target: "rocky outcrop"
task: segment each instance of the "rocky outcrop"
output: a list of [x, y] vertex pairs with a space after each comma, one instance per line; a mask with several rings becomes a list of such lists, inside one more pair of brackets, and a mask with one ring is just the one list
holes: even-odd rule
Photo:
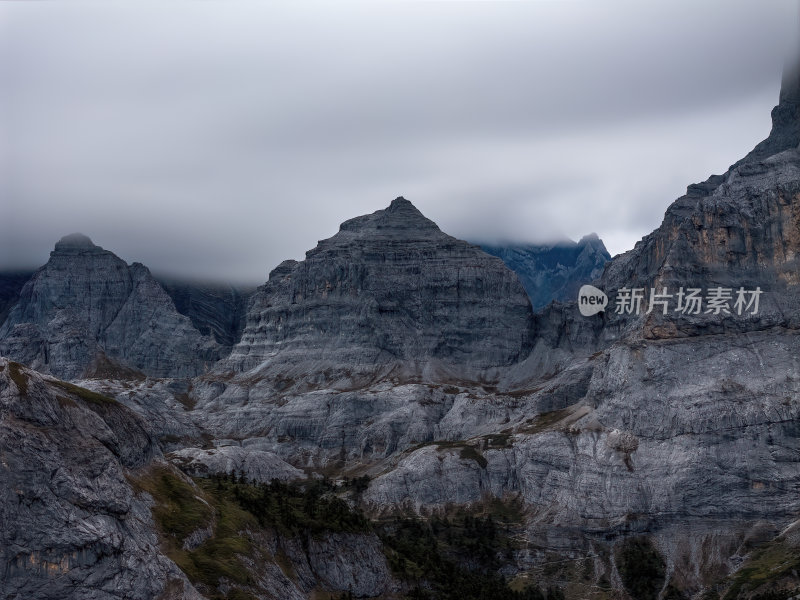
[[334, 237], [320, 242], [302, 262], [286, 261], [271, 273], [269, 281], [254, 294], [242, 340], [218, 369], [272, 378], [285, 388], [301, 380], [305, 385], [355, 387], [392, 374], [408, 379], [423, 376], [429, 379], [492, 376], [492, 370], [517, 362], [529, 352], [531, 305], [516, 276], [500, 260], [467, 243], [448, 236], [404, 198], [396, 198], [387, 209], [346, 221]]
[[736, 163], [734, 167], [747, 162], [758, 162], [766, 158], [780, 153], [786, 150], [796, 149], [800, 143], [800, 62], [790, 63], [785, 66], [784, 70], [778, 105], [772, 109], [772, 128], [768, 137], [754, 148], [747, 156]]
[[502, 259], [507, 266], [517, 274], [530, 298], [534, 310], [541, 309], [554, 300], [562, 302], [574, 301], [582, 284], [594, 281], [602, 274], [604, 266], [611, 258], [602, 241], [594, 233], [584, 237], [577, 243], [569, 241], [548, 245], [492, 245], [482, 244], [481, 248], [488, 253]]
[[[792, 400], [800, 390], [799, 335], [778, 336], [764, 332], [736, 340], [736, 336], [707, 336], [690, 344], [679, 340], [616, 345], [594, 360], [593, 374], [582, 400], [568, 407], [530, 417], [532, 411], [515, 416], [502, 427], [506, 434], [501, 445], [486, 444], [487, 436], [475, 436], [457, 444], [428, 445], [405, 456], [394, 470], [374, 480], [366, 496], [374, 508], [408, 504], [416, 508], [444, 508], [449, 502], [476, 503], [485, 495], [520, 494], [539, 520], [575, 524], [591, 530], [626, 527], [632, 514], [652, 525], [702, 518], [771, 519], [780, 523], [800, 509], [800, 502], [793, 490], [800, 482], [795, 431], [800, 409]], [[468, 446], [481, 453], [482, 461], [461, 450]]]
[[355, 469], [372, 464], [378, 471], [385, 460], [392, 460], [415, 447], [439, 440], [457, 441], [502, 430], [512, 423], [539, 412], [561, 409], [580, 400], [585, 395], [591, 373], [591, 366], [577, 364], [533, 389], [502, 393], [490, 386], [482, 387], [403, 382], [396, 380], [386, 380], [358, 390], [319, 390], [273, 395], [270, 382], [244, 383], [213, 381], [196, 381], [192, 394], [197, 403], [192, 415], [214, 438], [240, 440], [241, 446], [274, 453], [297, 467]]
[[[398, 587], [390, 572], [380, 539], [365, 526], [352, 531], [322, 529], [313, 533], [300, 528], [260, 526], [256, 519], [212, 487], [205, 490], [166, 464], [147, 424], [130, 409], [110, 397], [42, 374], [0, 357], [0, 597], [12, 600], [59, 600], [67, 598], [90, 598], [100, 600], [202, 600], [198, 588], [210, 597], [246, 589], [254, 597], [275, 599], [315, 597], [318, 592], [330, 595], [352, 592], [357, 597], [377, 597]], [[184, 469], [202, 476], [226, 471], [247, 476], [252, 482], [305, 479], [306, 475], [266, 451], [224, 445], [214, 450], [186, 449], [170, 457]], [[206, 570], [187, 569], [196, 589], [172, 559], [186, 569], [197, 558]], [[225, 544], [234, 544], [235, 554], [229, 554]]]
[[22, 288], [19, 299], [0, 329], [0, 353], [40, 370], [70, 380], [91, 373], [92, 364], [99, 362], [115, 364], [122, 368], [131, 367], [155, 376], [191, 376], [203, 372], [218, 356], [218, 346], [209, 338], [203, 337], [192, 325], [189, 319], [177, 313], [171, 299], [142, 264], [136, 263], [130, 266], [113, 254], [95, 245], [85, 236], [75, 234], [58, 241], [47, 263]]
[[189, 395], [191, 388], [191, 382], [184, 379], [159, 379], [130, 376], [118, 379], [107, 379], [97, 378], [74, 380], [78, 385], [107, 396], [112, 397], [138, 414], [142, 419], [149, 433], [157, 440], [163, 451], [168, 451], [198, 445], [207, 442], [207, 437], [190, 413], [193, 403]]
[[[621, 288], [644, 287], [649, 298], [651, 286], [659, 291], [665, 287], [674, 294], [681, 288], [701, 288], [704, 293], [718, 287], [732, 290], [733, 297], [728, 307], [731, 314], [702, 313], [696, 316], [676, 312], [677, 298], [665, 317], [658, 305], [651, 315], [644, 318], [643, 335], [650, 338], [676, 337], [715, 333], [761, 330], [777, 326], [795, 329], [800, 325], [799, 295], [800, 277], [800, 116], [798, 109], [800, 78], [796, 71], [787, 71], [778, 106], [773, 111], [773, 127], [769, 137], [723, 175], [714, 175], [705, 182], [689, 186], [686, 193], [668, 208], [661, 226], [636, 244], [635, 248], [610, 263], [601, 281], [601, 287], [614, 295]], [[757, 315], [746, 309], [740, 316], [734, 306], [738, 288], [761, 291]], [[635, 330], [642, 325], [639, 319], [634, 319]], [[618, 319], [612, 310], [608, 319]]]
[[100, 600], [149, 600], [153, 598], [194, 599], [201, 598], [176, 566], [161, 553], [147, 498], [136, 494], [125, 477], [130, 471], [142, 467], [161, 455], [137, 415], [113, 400], [41, 375], [0, 357], [0, 575], [0, 597], [12, 599], [35, 599], [92, 598]]
[[275, 535], [265, 536], [259, 540], [260, 544], [269, 549], [273, 557], [281, 556], [282, 568], [277, 568], [277, 564], [270, 565], [258, 574], [263, 578], [262, 587], [270, 592], [266, 597], [277, 600], [314, 598], [316, 590], [326, 589], [335, 591], [334, 598], [349, 593], [355, 598], [382, 598], [397, 587], [389, 569], [380, 540], [375, 534], [330, 533], [304, 538], [287, 538]]
[[212, 475], [224, 474], [258, 483], [269, 483], [273, 480], [288, 481], [303, 479], [307, 477], [305, 473], [291, 466], [273, 453], [252, 448], [246, 448], [235, 446], [221, 446], [213, 449], [185, 448], [174, 452], [169, 455], [170, 460], [186, 473], [193, 476], [205, 477]]

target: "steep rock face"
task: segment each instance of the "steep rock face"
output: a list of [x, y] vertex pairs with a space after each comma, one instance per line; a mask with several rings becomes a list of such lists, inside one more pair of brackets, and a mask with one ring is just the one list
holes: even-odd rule
[[243, 338], [220, 368], [246, 372], [258, 367], [258, 374], [280, 377], [289, 382], [303, 377], [307, 382], [346, 381], [352, 384], [395, 370], [411, 376], [441, 368], [474, 373], [511, 364], [523, 358], [529, 349], [530, 303], [516, 276], [498, 259], [469, 244], [446, 235], [408, 201], [399, 197], [386, 209], [344, 222], [337, 234], [308, 252], [303, 262], [286, 261], [271, 273], [269, 281], [253, 295]]
[[[588, 356], [624, 339], [664, 339], [765, 330], [773, 328], [797, 329], [800, 324], [800, 258], [800, 111], [800, 77], [796, 69], [785, 72], [779, 105], [772, 110], [773, 124], [769, 137], [722, 175], [714, 175], [704, 182], [688, 186], [687, 193], [669, 205], [661, 226], [638, 242], [633, 249], [608, 262], [596, 285], [610, 296], [606, 311], [588, 318], [580, 315], [576, 301], [552, 304], [534, 316], [535, 346], [528, 359], [505, 379], [510, 382], [520, 382], [530, 373], [554, 372], [568, 365], [573, 356]], [[698, 315], [678, 310], [680, 290], [688, 293], [690, 288], [699, 290], [703, 303]], [[642, 289], [639, 313], [617, 312], [621, 290]], [[731, 296], [724, 312], [708, 311], [708, 296], [718, 287]], [[744, 301], [750, 301], [749, 291], [760, 289], [758, 312], [743, 308], [739, 315], [735, 306], [740, 288], [745, 291]], [[651, 312], [649, 302], [653, 289], [659, 295], [667, 288], [667, 314], [663, 314], [663, 305], [655, 303]]]
[[[800, 152], [793, 148], [756, 162], [744, 162], [733, 168], [711, 192], [700, 194], [692, 190], [669, 208], [661, 227], [638, 243], [635, 249], [609, 264], [600, 286], [608, 292], [617, 293], [620, 288], [645, 288], [648, 297], [651, 287], [676, 294], [680, 288], [701, 288], [705, 297], [708, 290], [720, 287], [731, 290], [730, 314], [707, 316], [706, 308], [697, 316], [676, 313], [676, 300], [665, 317], [660, 306], [646, 320], [644, 335], [648, 337], [670, 337], [733, 331], [751, 331], [776, 326], [796, 328], [800, 325], [800, 312], [797, 307], [800, 261]], [[758, 314], [734, 314], [734, 302], [738, 288], [761, 291]], [[612, 311], [608, 319], [617, 318]]]
[[[736, 567], [747, 548], [743, 540], [760, 526], [776, 533], [791, 523], [800, 507], [796, 496], [800, 458], [797, 444], [799, 357], [800, 151], [797, 72], [786, 78], [780, 104], [773, 112], [773, 129], [770, 137], [725, 174], [693, 186], [667, 210], [662, 226], [607, 266], [597, 285], [612, 297], [607, 311], [591, 317], [580, 316], [576, 302], [552, 304], [535, 317], [536, 344], [530, 356], [505, 374], [503, 382], [534, 387], [554, 374], [568, 379], [570, 365], [588, 360], [593, 374], [582, 398], [567, 409], [512, 420], [500, 430], [509, 436], [503, 448], [489, 447], [477, 436], [463, 441], [474, 449], [466, 452], [451, 446], [428, 446], [412, 451], [372, 482], [365, 498], [376, 511], [391, 506], [420, 510], [444, 509], [449, 502], [476, 503], [487, 496], [520, 495], [529, 510], [528, 542], [534, 547], [585, 550], [584, 541], [646, 532], [656, 537], [667, 562], [667, 577], [685, 594], [696, 594], [710, 581]], [[665, 316], [658, 305], [647, 315], [650, 286], [676, 294], [680, 288], [701, 288], [705, 302], [711, 288], [732, 288], [729, 314], [702, 311], [695, 316], [676, 311], [676, 297]], [[616, 314], [614, 298], [624, 288], [645, 288], [640, 315]], [[737, 288], [762, 289], [758, 314], [737, 314], [733, 305]]]
[[463, 438], [460, 444], [431, 444], [400, 456], [396, 464], [372, 481], [364, 497], [372, 511], [413, 510], [423, 513], [446, 510], [453, 503], [475, 506], [489, 497], [522, 499], [527, 510], [526, 543], [540, 557], [526, 559], [535, 568], [553, 551], [590, 556], [597, 553], [593, 540], [606, 544], [631, 535], [652, 535], [668, 563], [667, 575], [685, 594], [696, 594], [712, 581], [734, 570], [752, 547], [746, 543], [753, 530], [764, 525], [777, 534], [793, 521], [800, 507], [796, 491], [800, 483], [798, 434], [800, 379], [800, 335], [768, 332], [699, 336], [690, 341], [683, 339], [617, 344], [591, 361], [594, 365], [591, 382], [580, 402], [554, 412], [515, 414], [491, 433]]
[[90, 598], [100, 600], [171, 598], [200, 599], [179, 569], [161, 553], [146, 498], [137, 496], [126, 480], [127, 470], [140, 468], [161, 454], [136, 415], [118, 403], [40, 375], [0, 357], [0, 541], [0, 597], [12, 599], [35, 599]]
[[236, 287], [228, 285], [182, 281], [168, 278], [158, 278], [159, 282], [172, 299], [178, 312], [190, 318], [194, 327], [204, 335], [212, 335], [220, 346], [229, 348], [239, 342], [244, 328], [248, 302], [255, 289], [244, 287]]
[[772, 128], [768, 138], [760, 143], [743, 159], [736, 164], [760, 160], [779, 153], [785, 150], [794, 149], [800, 145], [800, 63], [787, 63], [784, 71], [778, 105], [772, 110]]
[[277, 564], [269, 565], [257, 574], [262, 578], [262, 587], [266, 592], [263, 597], [277, 600], [314, 598], [318, 596], [320, 590], [332, 590], [331, 596], [335, 598], [350, 592], [355, 598], [383, 598], [385, 594], [396, 590], [397, 584], [393, 579], [378, 537], [374, 534], [331, 533], [304, 538], [286, 538], [279, 536], [266, 536], [259, 542], [271, 551], [273, 556], [283, 556], [283, 563], [288, 563], [292, 577], [288, 577]]
[[[225, 504], [166, 465], [155, 440], [148, 432], [149, 426], [132, 411], [114, 399], [44, 375], [0, 357], [0, 597], [11, 600], [60, 600], [72, 597], [99, 600], [203, 600], [198, 588], [216, 598], [218, 590], [233, 594], [231, 583], [203, 543], [235, 539], [242, 553], [224, 559], [246, 572], [245, 586], [253, 597], [280, 600], [352, 593], [359, 597], [378, 597], [396, 588], [378, 536], [366, 530], [355, 532], [328, 530], [314, 533], [258, 526], [256, 519]], [[207, 451], [196, 448], [176, 453], [172, 458], [188, 471], [201, 475], [232, 470], [260, 481], [306, 479], [306, 475], [267, 452], [235, 446], [226, 446]], [[202, 579], [196, 589], [171, 558], [186, 566], [187, 554], [175, 548], [206, 557], [206, 571], [191, 570], [191, 576]], [[199, 524], [198, 529], [168, 529], [186, 523]], [[188, 508], [196, 512], [188, 514], [173, 511]]]
[[374, 507], [409, 504], [415, 508], [443, 507], [449, 502], [472, 503], [484, 496], [520, 493], [539, 520], [601, 530], [624, 526], [633, 514], [653, 525], [702, 518], [769, 519], [786, 524], [800, 507], [795, 491], [800, 482], [797, 430], [800, 408], [795, 400], [800, 389], [799, 334], [778, 337], [764, 331], [739, 340], [736, 335], [707, 336], [692, 343], [670, 340], [615, 346], [594, 360], [593, 377], [581, 401], [567, 408], [532, 418], [521, 415], [503, 426], [507, 434], [502, 447], [493, 447], [477, 436], [465, 441], [483, 454], [484, 464], [452, 446], [428, 446], [404, 456], [396, 469], [374, 480], [366, 496]]
[[90, 372], [93, 363], [106, 361], [136, 368], [156, 376], [191, 376], [200, 372], [219, 355], [216, 344], [199, 333], [187, 318], [178, 314], [172, 301], [143, 265], [136, 263], [130, 266], [110, 252], [95, 245], [85, 236], [74, 234], [58, 242], [47, 263], [22, 287], [19, 300], [0, 329], [0, 352], [35, 368], [70, 380]]
[[139, 376], [116, 379], [105, 379], [95, 378], [76, 380], [75, 384], [115, 399], [135, 412], [143, 419], [149, 433], [158, 440], [163, 450], [168, 451], [204, 443], [204, 434], [189, 412], [192, 406], [188, 393], [191, 389], [191, 384], [184, 379], [156, 379]]
[[554, 300], [565, 302], [574, 300], [581, 285], [594, 281], [602, 274], [604, 266], [611, 258], [602, 241], [594, 233], [584, 237], [577, 243], [567, 241], [562, 243], [547, 245], [480, 245], [484, 251], [503, 260], [505, 264], [517, 274], [531, 300], [534, 310], [542, 308]]
[[268, 380], [249, 385], [214, 381], [196, 381], [192, 393], [197, 402], [193, 415], [206, 431], [217, 439], [239, 440], [243, 448], [273, 452], [297, 467], [321, 467], [338, 465], [346, 469], [389, 461], [414, 447], [439, 440], [461, 440], [498, 431], [539, 412], [562, 409], [584, 397], [592, 370], [591, 365], [579, 364], [543, 383], [538, 381], [536, 389], [505, 394], [491, 388], [419, 383], [386, 380], [358, 390], [321, 390], [273, 395]]
[[33, 275], [34, 271], [9, 271], [0, 273], [0, 325], [2, 325], [11, 309], [17, 302], [19, 298], [19, 294], [24, 285]]
[[732, 288], [735, 301], [737, 288], [761, 289], [759, 312], [755, 315], [706, 315], [695, 316], [678, 314], [673, 310], [664, 318], [659, 307], [645, 321], [643, 335], [652, 338], [757, 330], [776, 326], [796, 329], [800, 324], [799, 296], [800, 276], [800, 114], [800, 77], [796, 70], [788, 70], [784, 78], [779, 104], [773, 111], [773, 127], [769, 137], [723, 175], [714, 175], [705, 182], [689, 186], [687, 193], [670, 206], [660, 227], [637, 244], [634, 249], [610, 262], [601, 282], [604, 290], [614, 292], [623, 287], [644, 287], [649, 297], [649, 287], [666, 288], [674, 293], [681, 287], [701, 288], [705, 291], [717, 287]]

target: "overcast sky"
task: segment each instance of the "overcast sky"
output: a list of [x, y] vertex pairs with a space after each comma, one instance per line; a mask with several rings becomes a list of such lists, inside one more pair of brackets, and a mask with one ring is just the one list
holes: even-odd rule
[[537, 242], [598, 232], [613, 255], [627, 250], [661, 222], [665, 208], [691, 184], [723, 171], [768, 134], [784, 59], [797, 44], [798, 5], [790, 0], [702, 2], [588, 2], [293, 2], [264, 4], [243, 2], [99, 3], [0, 3], [0, 268], [42, 265], [57, 238], [78, 230], [130, 262], [141, 261], [157, 273], [259, 284], [281, 260], [297, 257], [337, 231], [339, 222], [383, 207], [402, 194], [448, 233], [472, 241]]

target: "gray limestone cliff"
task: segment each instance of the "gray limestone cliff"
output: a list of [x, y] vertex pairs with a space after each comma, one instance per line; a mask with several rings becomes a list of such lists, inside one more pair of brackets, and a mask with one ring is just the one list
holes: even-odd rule
[[[650, 339], [692, 336], [701, 334], [755, 331], [776, 327], [796, 330], [800, 325], [800, 186], [800, 113], [797, 108], [800, 97], [800, 76], [796, 70], [786, 70], [779, 104], [772, 112], [773, 126], [768, 138], [722, 175], [714, 175], [701, 184], [690, 185], [686, 193], [668, 208], [661, 226], [636, 244], [634, 249], [616, 258], [607, 268], [601, 281], [601, 288], [614, 295], [622, 288], [644, 288], [649, 299], [651, 289], [677, 293], [681, 287], [701, 289], [703, 297], [716, 288], [729, 289], [733, 300], [721, 314], [706, 312], [707, 306], [697, 315], [676, 311], [678, 298], [673, 297], [673, 306], [664, 316], [661, 304], [649, 315], [633, 320], [633, 330]], [[740, 287], [746, 291], [760, 289], [758, 312], [737, 309], [735, 303]], [[617, 316], [613, 310], [607, 313], [610, 328], [625, 329], [628, 318]]]
[[[0, 357], [0, 598], [11, 600], [198, 600], [222, 597], [243, 597], [273, 600], [298, 599], [351, 592], [360, 597], [378, 597], [396, 588], [378, 537], [363, 526], [354, 531], [323, 529], [313, 533], [263, 525], [210, 488], [203, 488], [166, 463], [146, 421], [115, 399], [38, 372]], [[188, 449], [174, 454], [173, 460], [187, 470], [202, 476], [231, 471], [260, 481], [306, 479], [306, 475], [267, 452], [251, 452], [232, 446], [214, 450]]]
[[129, 474], [160, 458], [160, 451], [141, 420], [132, 411], [110, 399], [40, 374], [0, 357], [0, 597], [11, 600], [85, 598], [103, 600], [197, 599], [201, 598], [177, 566], [161, 552], [147, 497], [137, 494], [128, 481]]
[[0, 328], [0, 353], [38, 369], [70, 380], [90, 373], [99, 366], [116, 365], [122, 369], [133, 368], [154, 376], [191, 376], [203, 372], [219, 355], [216, 343], [198, 332], [188, 319], [177, 312], [171, 299], [143, 265], [136, 263], [130, 266], [113, 254], [95, 245], [85, 236], [74, 234], [59, 240], [47, 261], [20, 290], [19, 299]]
[[[576, 302], [554, 303], [535, 317], [535, 348], [526, 361], [509, 369], [507, 382], [517, 401], [524, 399], [530, 408], [518, 415], [511, 411], [493, 433], [504, 435], [501, 446], [488, 444], [486, 432], [477, 428], [458, 443], [474, 449], [466, 453], [452, 445], [428, 445], [405, 454], [371, 484], [366, 499], [377, 511], [392, 506], [421, 511], [445, 509], [452, 502], [474, 505], [487, 496], [521, 496], [530, 510], [526, 538], [533, 547], [556, 548], [588, 557], [598, 552], [597, 539], [616, 546], [629, 536], [646, 535], [653, 539], [665, 563], [664, 587], [651, 597], [700, 597], [706, 592], [731, 589], [722, 576], [735, 571], [754, 550], [748, 540], [767, 525], [780, 546], [780, 531], [793, 525], [800, 505], [795, 491], [800, 483], [797, 425], [800, 384], [798, 333], [800, 322], [800, 132], [798, 108], [800, 81], [796, 71], [787, 73], [769, 138], [725, 173], [693, 186], [667, 209], [662, 225], [628, 252], [609, 262], [597, 284], [612, 297], [608, 310], [592, 317], [580, 316]], [[679, 289], [700, 288], [705, 302], [709, 291], [719, 287], [733, 291], [727, 312], [710, 310], [707, 303], [697, 315], [676, 310]], [[545, 412], [540, 409], [541, 384], [557, 376], [563, 385], [585, 378], [589, 380], [567, 404]], [[614, 301], [623, 288], [643, 288], [644, 296], [640, 314], [617, 314]], [[761, 290], [759, 311], [735, 309], [737, 289]], [[658, 303], [648, 315], [650, 288], [674, 294], [666, 315]], [[787, 585], [800, 585], [796, 575]]]
[[404, 198], [397, 198], [385, 209], [344, 222], [336, 235], [319, 243], [302, 262], [287, 261], [281, 264], [252, 298], [242, 340], [217, 370], [250, 371], [289, 383], [301, 379], [313, 385], [333, 382], [353, 386], [393, 373], [401, 377], [437, 377], [435, 372], [454, 373], [451, 377], [470, 377], [517, 362], [529, 352], [531, 305], [517, 277], [500, 260], [467, 243], [448, 236]]

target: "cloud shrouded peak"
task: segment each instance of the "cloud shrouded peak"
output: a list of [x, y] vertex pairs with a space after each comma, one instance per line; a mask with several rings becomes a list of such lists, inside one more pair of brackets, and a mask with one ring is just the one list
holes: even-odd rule
[[616, 254], [659, 225], [666, 207], [691, 183], [723, 170], [767, 136], [787, 50], [796, 44], [796, 8], [789, 3], [706, 2], [431, 3], [403, 2], [326, 6], [193, 3], [169, 6], [74, 3], [0, 4], [0, 130], [7, 142], [0, 150], [0, 268], [39, 266], [63, 231], [82, 231], [129, 262], [141, 261], [159, 274], [257, 283], [286, 258], [298, 258], [350, 218], [375, 212], [401, 192], [445, 233], [473, 241], [551, 242], [595, 231]]
[[55, 248], [56, 251], [63, 250], [88, 250], [98, 248], [87, 235], [79, 233], [73, 233], [64, 236], [56, 243]]

